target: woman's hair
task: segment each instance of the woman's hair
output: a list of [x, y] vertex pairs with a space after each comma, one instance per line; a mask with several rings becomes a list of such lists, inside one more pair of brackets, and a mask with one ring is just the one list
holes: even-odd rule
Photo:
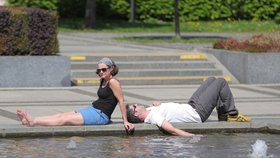
[[107, 65], [109, 68], [113, 68], [112, 72], [111, 70], [111, 75], [114, 76], [118, 74], [119, 68], [118, 67], [112, 59], [105, 57], [106, 58], [102, 58], [98, 63], [98, 64], [102, 63]]
[[139, 117], [134, 116], [134, 111], [129, 108], [131, 105], [135, 105], [133, 104], [126, 104], [126, 106], [127, 120], [131, 123], [143, 123], [143, 121], [138, 118]]
[[113, 67], [113, 70], [111, 71], [111, 75], [114, 76], [118, 74], [119, 69], [117, 65], [115, 65], [115, 62], [112, 67]]

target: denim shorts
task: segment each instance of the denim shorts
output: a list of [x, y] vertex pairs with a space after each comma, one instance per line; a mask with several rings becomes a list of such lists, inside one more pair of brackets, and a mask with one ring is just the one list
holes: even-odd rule
[[95, 108], [91, 105], [90, 106], [83, 108], [74, 110], [76, 111], [74, 112], [78, 112], [81, 113], [81, 114], [83, 118], [84, 122], [83, 124], [86, 125], [104, 125], [109, 123], [109, 119], [107, 115], [100, 110]]

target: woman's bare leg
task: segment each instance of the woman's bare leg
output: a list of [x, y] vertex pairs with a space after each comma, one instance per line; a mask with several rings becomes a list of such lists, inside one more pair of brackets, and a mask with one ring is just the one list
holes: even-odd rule
[[31, 117], [29, 114], [29, 113], [23, 111], [23, 118], [27, 120], [29, 126], [54, 126], [71, 125], [83, 125], [83, 118], [81, 114], [74, 111], [62, 113], [57, 114], [48, 116], [38, 117]]
[[72, 115], [74, 111], [68, 111], [70, 112], [59, 113], [51, 115], [45, 116], [36, 117], [36, 118], [43, 119], [52, 119], [59, 118], [63, 116], [70, 115]]

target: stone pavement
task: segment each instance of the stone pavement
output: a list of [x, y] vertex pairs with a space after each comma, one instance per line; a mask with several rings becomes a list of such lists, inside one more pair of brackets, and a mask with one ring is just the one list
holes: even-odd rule
[[[92, 101], [96, 99], [97, 86], [89, 86], [85, 87], [47, 87], [25, 88], [0, 88], [0, 132], [1, 138], [16, 137], [31, 137], [54, 136], [68, 136], [107, 135], [112, 135], [116, 134], [125, 135], [120, 112], [119, 107], [116, 108], [112, 116], [112, 124], [101, 126], [73, 126], [51, 127], [24, 127], [18, 120], [15, 114], [16, 109], [20, 108], [29, 111], [32, 116], [40, 116], [53, 114], [72, 110], [89, 105]], [[231, 84], [230, 86], [234, 95], [237, 107], [241, 113], [247, 115], [254, 120], [250, 123], [240, 123], [218, 122], [216, 112], [214, 111], [207, 122], [203, 123], [184, 123], [174, 124], [176, 127], [196, 133], [221, 132], [263, 132], [280, 133], [280, 84], [251, 85], [235, 84]], [[154, 52], [167, 53], [176, 51], [177, 53], [186, 52], [186, 50], [160, 47], [134, 45], [132, 44], [120, 44], [101, 39], [95, 34], [85, 34], [84, 32], [83, 36], [88, 36], [87, 40], [83, 42], [83, 37], [78, 34], [67, 35], [65, 34], [60, 34], [60, 43], [61, 55], [73, 54], [106, 53], [147, 53]], [[165, 85], [158, 86], [154, 85], [144, 86], [132, 86], [122, 85], [126, 103], [142, 103], [147, 104], [151, 101], [158, 100], [164, 102], [186, 102], [199, 85]], [[139, 135], [159, 132], [158, 128], [154, 125], [142, 124], [136, 124], [136, 129], [135, 134]]]
[[[60, 47], [60, 54], [65, 55], [85, 55], [95, 53], [140, 53], [144, 54], [159, 53], [175, 53], [174, 50], [178, 53], [184, 53], [201, 48], [206, 48], [213, 47], [209, 44], [195, 44], [175, 43], [171, 43], [167, 44], [167, 43], [162, 44], [162, 43], [140, 44], [129, 42], [131, 43], [113, 40], [113, 38], [122, 37], [129, 37], [133, 36], [138, 37], [172, 37], [175, 35], [171, 33], [94, 33], [82, 32], [80, 33], [61, 33], [58, 35]], [[252, 36], [252, 33], [181, 33], [182, 37], [186, 38], [197, 37], [228, 38], [230, 37], [235, 38], [247, 38]]]
[[[1, 137], [42, 136], [71, 135], [94, 135], [125, 134], [120, 113], [119, 107], [117, 106], [112, 116], [113, 123], [109, 125], [99, 126], [74, 126], [52, 127], [24, 127], [18, 120], [15, 114], [16, 109], [20, 108], [29, 111], [32, 116], [40, 116], [64, 112], [89, 105], [93, 100], [97, 98], [96, 93], [98, 86], [88, 87], [42, 88], [0, 88], [0, 131]], [[174, 124], [179, 128], [195, 132], [203, 133], [208, 132], [235, 132], [239, 131], [243, 132], [251, 131], [255, 132], [259, 131], [280, 132], [280, 85], [252, 85], [232, 84], [230, 86], [235, 97], [236, 105], [240, 112], [252, 118], [252, 123], [240, 123], [218, 122], [215, 109], [207, 122], [199, 124], [188, 123]], [[123, 86], [123, 90], [126, 103], [143, 103], [147, 104], [151, 101], [158, 100], [164, 102], [186, 102], [199, 85], [191, 85], [177, 86]], [[141, 134], [158, 131], [157, 127], [153, 125], [143, 124], [136, 124], [136, 130], [135, 134]]]

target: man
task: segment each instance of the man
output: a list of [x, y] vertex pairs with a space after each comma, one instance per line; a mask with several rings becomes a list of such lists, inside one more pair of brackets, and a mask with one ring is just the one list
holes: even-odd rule
[[183, 136], [193, 136], [194, 134], [181, 130], [177, 128], [173, 127], [171, 123], [176, 122], [195, 122], [200, 123], [206, 121], [211, 114], [214, 108], [216, 108], [218, 113], [218, 117], [219, 121], [242, 122], [250, 122], [251, 119], [239, 114], [234, 102], [233, 96], [227, 82], [222, 78], [218, 78], [210, 77], [199, 87], [189, 100], [188, 104], [168, 103], [153, 102], [151, 106], [147, 108], [143, 105], [135, 104], [126, 104], [128, 121], [132, 123], [138, 123], [143, 122], [153, 124], [155, 124], [163, 129], [167, 132], [174, 135]]

